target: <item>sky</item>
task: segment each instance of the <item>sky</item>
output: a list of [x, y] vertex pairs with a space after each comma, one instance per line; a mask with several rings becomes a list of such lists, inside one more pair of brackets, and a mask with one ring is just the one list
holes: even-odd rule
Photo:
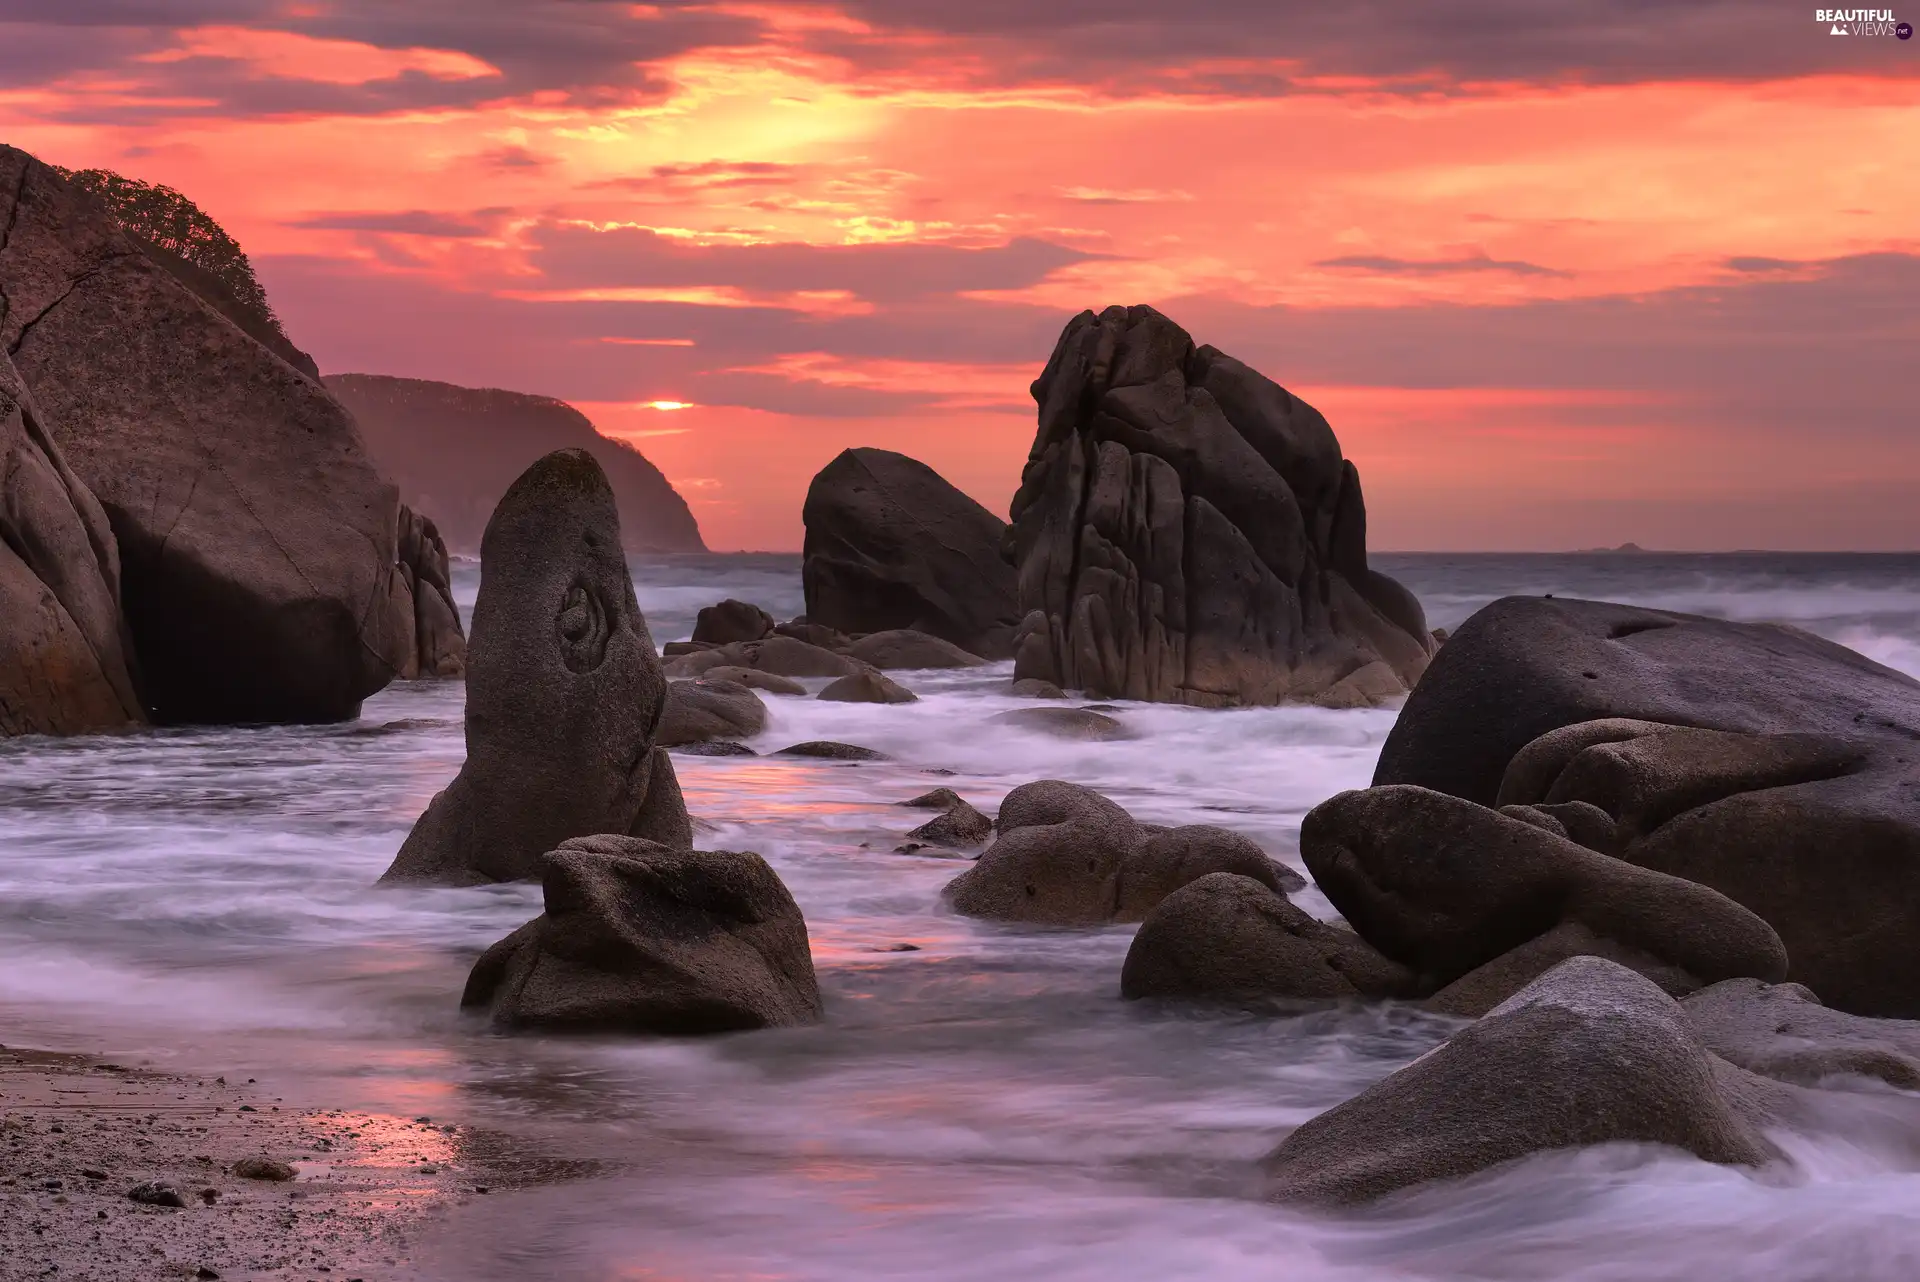
[[617, 3], [612, 0], [0, 0], [0, 139], [67, 167], [99, 166], [182, 189], [240, 239], [292, 337], [328, 372], [378, 372], [560, 396], [643, 449], [687, 497], [714, 549], [797, 549], [806, 482], [842, 447], [871, 444], [914, 454], [1004, 516], [1035, 428], [1031, 382], [1067, 320], [1081, 309], [1145, 302], [1320, 407], [1363, 473], [1375, 549], [1920, 548], [1920, 39], [1833, 32], [1812, 6], [1756, 0], [1421, 0], [1312, 4], [1254, 0], [844, 0], [837, 3]]

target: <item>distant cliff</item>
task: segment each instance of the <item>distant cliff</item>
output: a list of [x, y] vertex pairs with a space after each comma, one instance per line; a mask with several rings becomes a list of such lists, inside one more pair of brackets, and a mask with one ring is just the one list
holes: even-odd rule
[[631, 552], [694, 552], [706, 550], [697, 525], [685, 502], [655, 466], [633, 447], [600, 435], [590, 420], [562, 400], [495, 389], [474, 389], [432, 381], [361, 374], [325, 376], [325, 385], [359, 422], [366, 444], [381, 471], [399, 486], [403, 502], [435, 520], [449, 548], [456, 553], [475, 553], [492, 509], [516, 477], [534, 461], [556, 448], [579, 447], [592, 454], [606, 471], [616, 494], [624, 545]]

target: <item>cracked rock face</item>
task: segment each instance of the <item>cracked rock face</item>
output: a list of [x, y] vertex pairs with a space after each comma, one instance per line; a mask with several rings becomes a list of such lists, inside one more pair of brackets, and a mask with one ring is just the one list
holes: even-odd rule
[[131, 646], [120, 607], [119, 561], [116, 543], [100, 505], [68, 465], [9, 360], [0, 353], [0, 736], [77, 733], [134, 724], [144, 720], [134, 681]]
[[466, 662], [466, 639], [450, 584], [449, 553], [434, 520], [402, 504], [399, 508], [397, 526], [398, 564], [409, 588], [413, 604], [413, 661], [401, 675], [407, 678], [456, 678], [464, 675]]
[[1040, 426], [1013, 505], [1009, 544], [1017, 569], [1021, 623], [1016, 642], [1016, 676], [1098, 695], [1219, 707], [1310, 701], [1359, 707], [1404, 693], [1424, 670], [1434, 644], [1413, 594], [1366, 564], [1364, 505], [1358, 475], [1319, 412], [1253, 370], [1209, 346], [1196, 346], [1184, 330], [1148, 306], [1083, 313], [1069, 323], [1033, 390]]
[[613, 491], [598, 463], [582, 450], [551, 453], [527, 470], [500, 501], [482, 541], [482, 575], [468, 647], [465, 763], [453, 782], [435, 797], [405, 842], [382, 882], [467, 885], [538, 877], [544, 854], [572, 838], [601, 834], [630, 835], [677, 848], [691, 847], [691, 828], [670, 759], [659, 745], [668, 689], [626, 567]]
[[143, 697], [155, 720], [178, 722], [273, 722], [344, 719], [409, 664], [416, 607], [396, 561], [397, 494], [371, 464], [351, 417], [321, 386], [254, 341], [139, 250], [106, 214], [44, 166], [17, 149], [0, 149], [0, 342], [75, 473], [98, 500], [112, 526], [123, 568], [123, 608], [140, 661]]

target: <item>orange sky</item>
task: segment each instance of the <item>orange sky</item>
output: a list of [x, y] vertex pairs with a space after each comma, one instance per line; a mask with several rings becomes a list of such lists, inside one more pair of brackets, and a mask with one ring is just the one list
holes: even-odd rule
[[103, 166], [184, 189], [246, 246], [291, 334], [327, 370], [391, 373], [560, 395], [640, 445], [686, 494], [713, 548], [797, 548], [806, 480], [841, 447], [869, 443], [912, 452], [1003, 513], [1033, 429], [1027, 388], [1065, 319], [1081, 308], [1145, 301], [1319, 405], [1364, 473], [1375, 547], [1920, 547], [1920, 405], [1912, 374], [1920, 261], [1920, 41], [1831, 34], [1804, 10], [1701, 3], [1652, 21], [1623, 0], [1570, 0], [1522, 23], [1495, 0], [1277, 11], [1256, 0], [1102, 0], [625, 5], [600, 2], [180, 0], [140, 6], [80, 0], [0, 23], [0, 138], [62, 165]]

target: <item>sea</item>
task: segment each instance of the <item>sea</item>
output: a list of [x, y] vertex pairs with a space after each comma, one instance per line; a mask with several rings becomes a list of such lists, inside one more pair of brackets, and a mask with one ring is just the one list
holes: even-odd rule
[[[330, 726], [200, 729], [0, 742], [0, 1043], [92, 1052], [160, 1068], [256, 1077], [290, 1102], [428, 1115], [496, 1134], [569, 1178], [496, 1193], [448, 1215], [415, 1257], [425, 1277], [458, 1280], [1101, 1282], [1274, 1279], [1830, 1280], [1904, 1282], [1920, 1276], [1920, 1149], [1910, 1136], [1781, 1136], [1792, 1161], [1756, 1174], [1632, 1144], [1545, 1155], [1353, 1213], [1304, 1213], [1260, 1201], [1257, 1162], [1295, 1126], [1438, 1046], [1460, 1022], [1389, 1004], [1261, 1016], [1143, 1006], [1120, 999], [1117, 979], [1134, 927], [1047, 931], [958, 918], [938, 898], [962, 862], [894, 851], [923, 815], [897, 803], [944, 784], [989, 811], [1016, 784], [1051, 777], [1096, 787], [1151, 823], [1212, 823], [1241, 831], [1296, 868], [1301, 817], [1333, 792], [1366, 785], [1396, 710], [1199, 709], [1122, 703], [1123, 742], [1065, 742], [991, 720], [1015, 705], [1007, 666], [899, 674], [920, 702], [881, 707], [772, 696], [762, 751], [813, 738], [880, 748], [889, 763], [679, 756], [676, 765], [705, 847], [756, 850], [778, 870], [805, 913], [827, 1011], [821, 1026], [700, 1040], [501, 1037], [456, 1009], [465, 973], [481, 950], [539, 912], [538, 889], [373, 890], [418, 814], [462, 764], [462, 684], [400, 683], [369, 700], [357, 722]], [[1424, 601], [1432, 626], [1452, 628], [1497, 596], [1554, 593], [1798, 626], [1920, 677], [1920, 555], [1376, 555]], [[700, 606], [735, 596], [787, 618], [803, 609], [797, 556], [719, 555], [635, 560], [635, 587], [657, 644], [688, 636]], [[481, 567], [463, 561], [453, 577], [469, 613]], [[1296, 900], [1322, 916], [1333, 910], [1311, 889]]]

